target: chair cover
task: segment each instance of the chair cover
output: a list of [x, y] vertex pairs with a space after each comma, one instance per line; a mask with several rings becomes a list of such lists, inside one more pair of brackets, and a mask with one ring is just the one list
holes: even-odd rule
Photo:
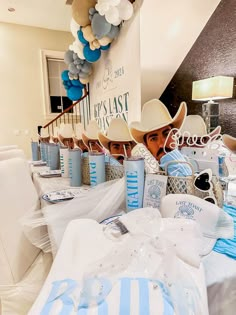
[[39, 204], [38, 196], [30, 176], [28, 166], [25, 160], [18, 158], [11, 158], [11, 159], [0, 161], [0, 185], [1, 189], [0, 198], [0, 263], [4, 268], [0, 268], [0, 284], [13, 284], [20, 281], [40, 251], [28, 241], [24, 235], [19, 221], [20, 217], [24, 215], [26, 211], [31, 209], [33, 211], [37, 209]]
[[0, 161], [9, 159], [19, 157], [19, 158], [26, 159], [25, 155], [23, 151], [24, 150], [18, 149], [9, 149], [11, 150], [7, 150], [1, 151], [0, 149]]

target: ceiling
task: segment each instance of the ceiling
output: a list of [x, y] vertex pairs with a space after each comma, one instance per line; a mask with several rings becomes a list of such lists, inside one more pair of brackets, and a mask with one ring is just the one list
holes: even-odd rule
[[[0, 22], [4, 22], [38, 27], [56, 30], [65, 31], [70, 31], [71, 11], [71, 6], [66, 4], [72, 2], [69, 0], [6, 0], [0, 0]], [[13, 12], [9, 12], [7, 8], [13, 8], [16, 10]]]

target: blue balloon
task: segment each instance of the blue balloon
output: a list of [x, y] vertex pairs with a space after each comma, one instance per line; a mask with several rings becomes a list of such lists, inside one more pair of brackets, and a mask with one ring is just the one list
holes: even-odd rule
[[89, 62], [91, 63], [95, 62], [100, 58], [101, 54], [101, 50], [99, 49], [91, 50], [88, 43], [84, 47], [83, 51], [85, 59]]
[[71, 87], [65, 84], [63, 84], [65, 89], [67, 90]]
[[71, 88], [67, 90], [67, 96], [70, 100], [75, 101], [79, 100], [82, 96], [83, 93], [81, 88], [73, 86]]
[[82, 88], [80, 89], [84, 88], [84, 84], [83, 84], [78, 80], [71, 80], [72, 85], [75, 86]]
[[85, 45], [89, 42], [84, 38], [82, 30], [80, 29], [81, 30], [77, 31], [77, 35], [80, 42]]
[[109, 44], [105, 46], [100, 46], [100, 49], [106, 51], [104, 50], [108, 50], [110, 48], [110, 44]]
[[63, 81], [65, 81], [69, 80], [69, 74], [68, 76], [69, 72], [68, 70], [64, 70], [61, 74], [61, 77]]

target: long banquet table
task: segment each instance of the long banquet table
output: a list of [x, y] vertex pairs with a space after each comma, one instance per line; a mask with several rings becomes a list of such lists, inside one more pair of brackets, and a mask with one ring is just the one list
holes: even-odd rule
[[[213, 251], [203, 259], [203, 264], [205, 269], [205, 273], [208, 296], [209, 311], [209, 315], [235, 315], [236, 305], [236, 261], [222, 254]], [[69, 182], [69, 178], [60, 177], [48, 178], [43, 178], [38, 175], [40, 171], [48, 170], [48, 167], [32, 167], [32, 175], [35, 186], [40, 196], [49, 192], [58, 190], [71, 188]], [[228, 188], [227, 200], [231, 205], [235, 207], [235, 214], [236, 212], [236, 181], [230, 181]], [[41, 199], [41, 206], [43, 207], [50, 204], [46, 201]]]

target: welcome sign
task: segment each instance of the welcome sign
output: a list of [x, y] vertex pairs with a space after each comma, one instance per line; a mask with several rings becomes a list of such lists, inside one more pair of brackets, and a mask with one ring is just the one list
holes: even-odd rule
[[133, 16], [133, 18], [122, 26], [119, 37], [113, 42], [110, 50], [103, 52], [99, 61], [94, 64], [93, 71], [90, 82], [90, 107], [91, 119], [95, 119], [103, 131], [107, 129], [112, 118], [122, 118], [128, 123], [132, 121], [140, 119], [141, 109], [141, 82], [140, 59], [140, 54], [139, 43], [140, 39], [139, 26], [139, 12]]

